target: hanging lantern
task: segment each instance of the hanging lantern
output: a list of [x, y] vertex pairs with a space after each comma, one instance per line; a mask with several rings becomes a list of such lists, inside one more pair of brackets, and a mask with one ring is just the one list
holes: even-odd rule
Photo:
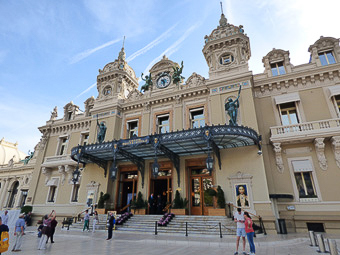
[[160, 168], [158, 162], [157, 158], [155, 158], [155, 160], [152, 166], [152, 170], [154, 178], [157, 178], [158, 177], [159, 169]]
[[210, 154], [209, 152], [207, 159], [206, 160], [206, 165], [208, 172], [209, 170], [210, 175], [211, 175], [213, 168], [213, 163], [214, 163], [213, 159]]

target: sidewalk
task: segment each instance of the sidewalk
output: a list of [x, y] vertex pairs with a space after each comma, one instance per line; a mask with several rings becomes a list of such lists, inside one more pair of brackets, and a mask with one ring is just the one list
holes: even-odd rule
[[[192, 254], [198, 255], [202, 254], [225, 255], [233, 254], [235, 250], [235, 236], [214, 237], [208, 236], [194, 236], [170, 235], [160, 234], [156, 236], [152, 234], [136, 233], [114, 232], [112, 240], [106, 241], [107, 234], [105, 231], [89, 232], [71, 231], [57, 229], [54, 244], [48, 243], [46, 250], [41, 251], [37, 250], [39, 239], [36, 234], [35, 227], [29, 227], [23, 241], [22, 252], [15, 252], [15, 254], [47, 254], [58, 255], [63, 254], [67, 255], [80, 254], [99, 254], [103, 255], [108, 254], [148, 254], [152, 255], [167, 254], [183, 255]], [[288, 235], [281, 235], [259, 236], [255, 239], [256, 249], [256, 254], [267, 255], [308, 255], [319, 254], [317, 248], [309, 246], [310, 242], [307, 234], [290, 234]], [[338, 235], [331, 235], [330, 238], [337, 239], [338, 248], [340, 245], [340, 234]], [[15, 239], [11, 232], [10, 239], [11, 244], [11, 248]], [[246, 250], [249, 252], [248, 244]], [[11, 251], [6, 254], [12, 254]]]

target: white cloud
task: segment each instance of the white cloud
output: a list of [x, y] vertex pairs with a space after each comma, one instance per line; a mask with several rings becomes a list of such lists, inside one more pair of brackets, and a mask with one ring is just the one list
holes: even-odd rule
[[154, 40], [147, 45], [141, 49], [137, 51], [127, 58], [127, 62], [130, 62], [137, 57], [147, 52], [170, 36], [170, 32], [176, 27], [178, 23], [175, 24], [175, 25], [171, 27], [166, 31]]
[[122, 38], [118, 39], [112, 40], [103, 44], [92, 49], [88, 49], [78, 54], [71, 58], [70, 63], [71, 64], [77, 63], [78, 62], [85, 58], [89, 57], [89, 56], [97, 51], [112, 45], [122, 40]]

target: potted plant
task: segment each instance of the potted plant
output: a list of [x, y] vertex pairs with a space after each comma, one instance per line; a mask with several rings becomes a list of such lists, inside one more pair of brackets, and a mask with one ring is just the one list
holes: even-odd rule
[[106, 193], [104, 195], [102, 191], [100, 194], [100, 196], [98, 202], [98, 206], [96, 210], [97, 210], [98, 214], [105, 214], [106, 212], [105, 205], [106, 201], [110, 199], [110, 194]]
[[226, 215], [225, 208], [225, 200], [224, 193], [220, 186], [218, 186], [216, 192], [214, 189], [215, 193], [210, 193], [214, 196], [215, 200], [217, 195], [217, 207], [219, 208], [216, 208], [216, 201], [214, 203], [214, 207], [208, 209], [208, 214], [211, 216], [224, 216]]
[[145, 215], [146, 213], [146, 209], [148, 205], [148, 204], [146, 200], [143, 200], [143, 196], [141, 192], [139, 192], [135, 201], [132, 201], [131, 205], [131, 209], [135, 210], [134, 211], [134, 214], [139, 215]]
[[188, 201], [186, 198], [182, 199], [180, 194], [178, 190], [177, 189], [175, 196], [175, 200], [174, 198], [173, 205], [171, 211], [173, 214], [178, 215], [187, 215], [188, 213], [187, 207]]

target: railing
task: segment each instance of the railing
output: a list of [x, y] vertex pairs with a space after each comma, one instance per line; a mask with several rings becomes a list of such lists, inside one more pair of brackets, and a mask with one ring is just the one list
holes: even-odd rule
[[74, 218], [75, 219], [75, 223], [78, 221], [80, 221], [81, 214], [83, 214], [86, 210], [90, 210], [91, 212], [91, 214], [93, 214], [94, 208], [95, 208], [97, 204], [93, 204], [95, 205], [91, 205], [91, 206], [86, 208], [77, 214], [76, 215]]
[[270, 127], [272, 137], [273, 136], [285, 134], [303, 132], [314, 131], [321, 131], [325, 130], [326, 131], [325, 129], [338, 128], [340, 127], [340, 120], [339, 118], [337, 119], [333, 119], [316, 121], [300, 123], [291, 125], [281, 126]]
[[171, 211], [170, 207], [173, 205], [170, 203], [168, 204], [167, 204], [163, 210], [163, 212], [167, 212], [170, 208]]
[[127, 205], [120, 209], [120, 213], [125, 211], [128, 207], [130, 207], [131, 204], [127, 204]]
[[245, 212], [247, 212], [254, 217], [258, 218], [260, 225], [260, 226], [262, 229], [262, 233], [265, 235], [267, 235], [262, 218], [260, 215], [256, 215], [250, 212], [243, 209], [244, 208], [238, 207], [236, 206], [231, 203], [228, 203], [229, 212], [229, 216], [230, 218], [232, 217], [231, 212], [231, 207], [234, 208], [240, 208]]

